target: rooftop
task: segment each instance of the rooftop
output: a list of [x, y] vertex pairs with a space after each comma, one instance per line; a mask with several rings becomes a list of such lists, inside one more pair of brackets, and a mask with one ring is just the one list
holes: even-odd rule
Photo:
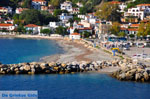
[[32, 2], [47, 2], [44, 0], [32, 0]]
[[13, 26], [13, 24], [10, 24], [0, 23], [0, 26], [6, 27], [9, 26]]
[[38, 25], [33, 24], [29, 24], [24, 27], [38, 27]]
[[75, 33], [70, 34], [72, 35], [81, 35], [79, 33], [75, 32]]
[[139, 6], [150, 6], [150, 4], [138, 4], [140, 5], [136, 5]]

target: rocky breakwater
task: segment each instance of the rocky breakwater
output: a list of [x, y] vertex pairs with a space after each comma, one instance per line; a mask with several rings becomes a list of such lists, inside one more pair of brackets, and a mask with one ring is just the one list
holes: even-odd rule
[[28, 63], [12, 64], [7, 64], [9, 65], [4, 64], [0, 64], [0, 72], [1, 76], [3, 74], [64, 74], [69, 73], [82, 72], [93, 71], [97, 71], [104, 68], [112, 66], [117, 66], [117, 62], [115, 63], [110, 62], [106, 61], [99, 61], [95, 62], [83, 62], [77, 63], [79, 62], [63, 63], [54, 63], [56, 62], [46, 63], [34, 62]]
[[144, 82], [150, 82], [150, 67], [143, 64], [137, 64], [131, 63], [133, 64], [129, 63], [131, 64], [123, 64], [121, 65], [121, 69], [111, 74], [111, 76], [119, 80], [124, 81], [129, 81]]

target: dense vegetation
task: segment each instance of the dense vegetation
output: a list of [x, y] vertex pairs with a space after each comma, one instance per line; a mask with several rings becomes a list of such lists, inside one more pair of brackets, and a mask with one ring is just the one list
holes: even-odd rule
[[32, 9], [31, 10], [27, 10], [23, 11], [24, 12], [19, 15], [18, 14], [14, 14], [13, 19], [15, 20], [15, 24], [21, 25], [32, 24], [42, 25], [46, 25], [51, 21], [58, 21], [57, 17], [55, 17], [46, 11], [40, 11]]

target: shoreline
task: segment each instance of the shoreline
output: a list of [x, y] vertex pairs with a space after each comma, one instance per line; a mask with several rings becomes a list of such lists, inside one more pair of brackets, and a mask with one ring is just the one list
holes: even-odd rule
[[[31, 74], [29, 75], [36, 74], [67, 74], [82, 73], [84, 72], [106, 74], [110, 76], [119, 80], [126, 81], [146, 82], [150, 82], [150, 67], [143, 64], [137, 63], [135, 62], [131, 59], [117, 60], [109, 54], [100, 49], [93, 48], [90, 44], [91, 43], [86, 43], [82, 40], [75, 40], [73, 41], [66, 38], [56, 39], [52, 39], [49, 37], [44, 37], [44, 39], [56, 40], [57, 44], [64, 49], [65, 53], [61, 54], [52, 55], [41, 58], [41, 62], [22, 63], [16, 64], [0, 64], [0, 74]], [[17, 37], [18, 38], [29, 38], [36, 39], [34, 38], [43, 39], [43, 37], [39, 36], [31, 36], [27, 35], [29, 36], [13, 36], [13, 38]], [[9, 37], [11, 36], [6, 36]]]
[[0, 37], [5, 38], [17, 38], [34, 39], [45, 39], [52, 40], [56, 41], [56, 42], [60, 48], [61, 47], [64, 51], [65, 52], [61, 54], [49, 55], [40, 58], [39, 61], [46, 62], [64, 62], [64, 63], [76, 61], [89, 61], [87, 62], [93, 61], [108, 60], [112, 60], [114, 59], [110, 54], [106, 53], [102, 50], [100, 49], [96, 50], [92, 48], [90, 48], [81, 41], [75, 40], [77, 41], [71, 41], [70, 39], [61, 37], [52, 37], [46, 36], [30, 35], [3, 35], [5, 36], [0, 35]]
[[[17, 38], [34, 39], [45, 39], [52, 40], [56, 41], [56, 42], [60, 48], [61, 47], [64, 51], [64, 53], [60, 54], [48, 55], [40, 58], [39, 61], [40, 62], [54, 62], [61, 63], [78, 62], [82, 62], [86, 61], [84, 62], [100, 61], [110, 61], [114, 60], [112, 56], [109, 54], [104, 52], [103, 50], [99, 49], [100, 50], [94, 49], [92, 48], [87, 46], [87, 45], [82, 42], [84, 41], [72, 41], [66, 38], [56, 38], [47, 36], [27, 35], [10, 35], [12, 36], [8, 35], [2, 36], [0, 34], [0, 37], [5, 38]], [[104, 73], [107, 73], [107, 70], [106, 72]], [[109, 69], [108, 71], [109, 72]]]

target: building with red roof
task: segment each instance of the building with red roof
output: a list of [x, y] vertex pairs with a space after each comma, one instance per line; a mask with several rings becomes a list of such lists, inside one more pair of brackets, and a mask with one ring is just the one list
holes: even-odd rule
[[36, 34], [40, 33], [41, 27], [37, 25], [33, 24], [29, 24], [24, 26], [25, 28], [28, 32], [28, 33], [31, 32], [32, 34]]
[[16, 8], [15, 12], [17, 13], [15, 14], [20, 14], [25, 10], [29, 10], [27, 8], [23, 8], [19, 7], [21, 8]]
[[15, 26], [12, 24], [0, 23], [0, 30], [4, 30], [3, 29], [11, 31], [15, 29]]
[[79, 33], [75, 32], [75, 33], [70, 34], [69, 38], [73, 40], [79, 40], [81, 37]]

